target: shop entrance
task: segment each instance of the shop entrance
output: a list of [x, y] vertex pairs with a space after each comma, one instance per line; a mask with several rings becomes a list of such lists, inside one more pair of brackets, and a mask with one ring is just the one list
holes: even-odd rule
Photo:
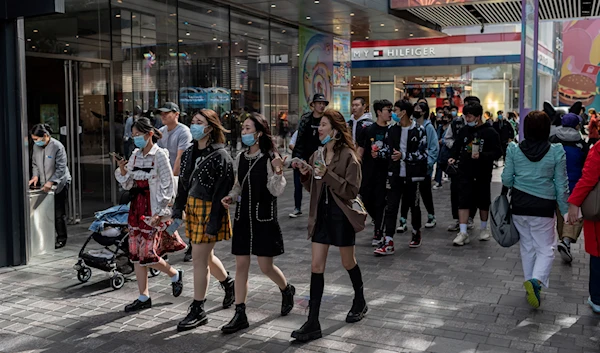
[[84, 218], [92, 217], [96, 211], [110, 207], [115, 202], [116, 188], [109, 152], [115, 149], [115, 122], [110, 116], [110, 61], [77, 61], [70, 58], [51, 55], [43, 56], [28, 56], [26, 61], [28, 101], [28, 122], [30, 128], [37, 123], [45, 123], [50, 125], [53, 131], [53, 136], [65, 146], [72, 182], [68, 196], [68, 219], [70, 224], [77, 224]]

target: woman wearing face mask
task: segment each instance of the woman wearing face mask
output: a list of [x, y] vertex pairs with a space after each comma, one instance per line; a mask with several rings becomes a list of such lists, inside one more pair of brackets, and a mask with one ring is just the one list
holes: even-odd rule
[[318, 156], [320, 151], [314, 153], [308, 164], [304, 163], [300, 166], [303, 185], [311, 193], [308, 231], [312, 241], [312, 269], [308, 320], [300, 329], [293, 331], [291, 336], [301, 342], [313, 340], [322, 337], [319, 319], [319, 312], [324, 289], [324, 273], [328, 250], [331, 245], [339, 247], [343, 266], [349, 273], [355, 293], [352, 307], [346, 318], [346, 323], [360, 322], [368, 310], [363, 291], [363, 284], [361, 272], [355, 258], [355, 235], [364, 229], [366, 214], [359, 213], [352, 208], [352, 202], [357, 196], [361, 182], [361, 168], [350, 132], [342, 115], [336, 111], [330, 110], [325, 112], [318, 129], [320, 140], [323, 146], [323, 160]]
[[194, 143], [182, 154], [180, 179], [173, 217], [182, 220], [184, 209], [186, 214], [186, 234], [190, 239], [192, 246], [192, 254], [194, 274], [194, 298], [187, 315], [177, 326], [179, 332], [193, 329], [208, 322], [204, 306], [209, 280], [211, 274], [220, 281], [225, 293], [223, 308], [229, 308], [235, 301], [234, 281], [225, 270], [222, 263], [214, 254], [213, 250], [217, 242], [229, 240], [232, 235], [229, 211], [222, 205], [221, 200], [228, 195], [234, 184], [233, 162], [225, 148], [225, 133], [230, 133], [222, 125], [216, 112], [206, 109], [193, 113], [190, 129]]
[[295, 288], [289, 284], [281, 271], [273, 262], [274, 257], [284, 253], [282, 232], [277, 219], [277, 197], [283, 193], [286, 183], [283, 173], [283, 167], [285, 160], [280, 157], [273, 143], [268, 123], [264, 117], [258, 114], [248, 115], [242, 126], [242, 143], [249, 148], [238, 155], [235, 163], [237, 175], [233, 189], [221, 202], [226, 209], [235, 201], [239, 202], [235, 212], [232, 246], [232, 252], [236, 257], [236, 273], [235, 284], [236, 310], [235, 315], [229, 323], [221, 328], [224, 333], [234, 333], [249, 326], [245, 308], [248, 286], [248, 274], [252, 255], [256, 255], [261, 271], [278, 286], [282, 294], [281, 316], [285, 316], [293, 309]]
[[29, 182], [29, 186], [35, 187], [39, 184], [44, 192], [54, 191], [55, 227], [57, 235], [55, 246], [56, 250], [66, 245], [67, 238], [66, 215], [66, 202], [67, 194], [71, 181], [71, 176], [67, 164], [67, 158], [64, 146], [57, 140], [51, 137], [52, 131], [49, 125], [45, 124], [36, 124], [31, 131], [31, 137], [34, 142], [32, 160], [32, 177]]
[[175, 269], [162, 258], [164, 254], [184, 250], [188, 248], [176, 232], [170, 236], [165, 230], [170, 224], [171, 210], [169, 206], [175, 195], [173, 175], [167, 152], [155, 143], [163, 136], [151, 123], [147, 118], [140, 118], [133, 123], [132, 132], [133, 142], [136, 147], [129, 160], [116, 160], [118, 167], [115, 171], [115, 177], [124, 189], [130, 191], [131, 199], [128, 221], [129, 229], [129, 245], [130, 259], [134, 263], [136, 279], [139, 291], [139, 297], [133, 303], [126, 306], [124, 311], [131, 312], [151, 308], [152, 304], [149, 294], [147, 268], [149, 266], [167, 274], [171, 279], [173, 296], [177, 297], [183, 292], [183, 271]]

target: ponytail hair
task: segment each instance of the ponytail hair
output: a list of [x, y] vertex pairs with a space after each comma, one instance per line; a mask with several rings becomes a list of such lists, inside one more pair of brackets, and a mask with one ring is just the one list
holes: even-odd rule
[[162, 138], [162, 134], [159, 130], [155, 128], [148, 118], [144, 117], [141, 117], [134, 121], [132, 128], [134, 127], [139, 131], [145, 134], [152, 132], [153, 132], [152, 140], [154, 144], [155, 143]]
[[33, 126], [30, 133], [31, 135], [39, 137], [43, 137], [46, 135], [50, 136], [53, 132], [52, 128], [47, 124], [40, 123]]

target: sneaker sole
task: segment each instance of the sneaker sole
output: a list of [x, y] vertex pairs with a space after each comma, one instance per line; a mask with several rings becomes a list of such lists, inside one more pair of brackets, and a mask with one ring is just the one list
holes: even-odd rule
[[540, 307], [540, 301], [535, 294], [535, 291], [533, 285], [529, 280], [524, 283], [524, 287], [526, 291], [527, 295], [527, 301], [532, 307], [536, 309]]
[[392, 255], [396, 252], [395, 251], [387, 252], [379, 252], [375, 251], [374, 254], [374, 255], [379, 256], [383, 256]]
[[567, 250], [566, 250], [564, 245], [560, 244], [558, 246], [558, 250], [560, 255], [562, 259], [565, 263], [571, 263], [573, 259], [571, 255], [570, 256]]
[[453, 240], [453, 245], [456, 246], [464, 246], [470, 243], [470, 239], [466, 239], [465, 241], [461, 242], [454, 242]]
[[228, 329], [222, 328], [221, 329], [222, 333], [225, 334], [232, 334], [244, 329], [246, 329], [250, 326], [248, 322], [247, 322], [237, 327]]
[[409, 248], [418, 248], [422, 245], [421, 244], [415, 245], [409, 244]]
[[208, 323], [208, 316], [198, 323], [194, 325], [188, 326], [177, 326], [177, 330], [178, 332], [182, 332], [192, 330], [200, 326], [202, 326]]
[[322, 331], [320, 330], [318, 331], [317, 331], [302, 335], [297, 333], [294, 330], [290, 336], [300, 342], [306, 342], [321, 338], [322, 338]]

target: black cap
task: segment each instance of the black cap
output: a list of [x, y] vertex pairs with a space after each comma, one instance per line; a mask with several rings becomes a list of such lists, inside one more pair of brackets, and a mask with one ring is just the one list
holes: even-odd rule
[[325, 102], [327, 106], [329, 103], [329, 102], [322, 93], [318, 93], [313, 96], [313, 99], [311, 104], [317, 102]]
[[179, 109], [178, 105], [172, 102], [166, 102], [160, 109], [159, 107], [159, 111], [164, 112], [175, 112], [180, 113], [180, 109]]

